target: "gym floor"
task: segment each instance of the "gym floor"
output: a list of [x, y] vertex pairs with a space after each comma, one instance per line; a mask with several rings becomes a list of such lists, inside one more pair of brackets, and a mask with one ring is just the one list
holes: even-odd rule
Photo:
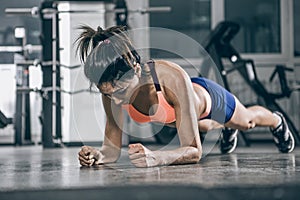
[[197, 164], [189, 165], [167, 166], [148, 168], [135, 168], [129, 161], [126, 147], [122, 153], [121, 158], [117, 163], [95, 167], [80, 167], [76, 157], [80, 147], [73, 147], [54, 149], [44, 149], [40, 146], [14, 147], [0, 147], [0, 199], [60, 199], [131, 199], [147, 200], [152, 199], [211, 199], [289, 199], [298, 199], [300, 186], [300, 149], [296, 148], [294, 152], [289, 154], [280, 154], [274, 145], [263, 146], [256, 145], [249, 147], [238, 147], [234, 153], [227, 155], [221, 155], [216, 147]]

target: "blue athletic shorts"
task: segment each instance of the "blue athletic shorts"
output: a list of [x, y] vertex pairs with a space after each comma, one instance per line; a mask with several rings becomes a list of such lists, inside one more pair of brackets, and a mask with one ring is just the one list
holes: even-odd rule
[[234, 112], [236, 105], [235, 99], [233, 95], [228, 91], [224, 88], [218, 84], [208, 79], [201, 77], [190, 78], [192, 82], [198, 84], [203, 87], [207, 90], [210, 96], [212, 101], [212, 105], [211, 110], [208, 116], [202, 119], [211, 119], [223, 124], [229, 121], [231, 118]]

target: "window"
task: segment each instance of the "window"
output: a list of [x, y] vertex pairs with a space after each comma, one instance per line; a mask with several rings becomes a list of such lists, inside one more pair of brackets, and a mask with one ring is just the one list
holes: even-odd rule
[[[188, 36], [194, 40], [201, 44], [203, 40], [207, 37], [210, 32], [211, 26], [211, 4], [210, 0], [166, 0], [162, 1], [160, 0], [149, 0], [150, 7], [161, 6], [171, 6], [171, 12], [167, 13], [150, 13], [150, 27], [157, 27], [169, 29], [182, 33]], [[150, 31], [150, 45], [157, 42], [162, 43], [168, 49], [179, 49], [180, 41], [169, 42], [165, 40], [158, 41], [160, 37], [155, 37]], [[150, 53], [152, 58], [164, 57], [167, 58], [172, 58], [179, 57], [171, 52], [160, 50], [151, 49]], [[200, 50], [194, 49], [187, 55], [190, 57], [199, 57], [198, 52]]]
[[280, 0], [245, 0], [241, 1], [231, 0], [225, 0], [225, 20], [233, 21], [239, 23], [241, 27], [240, 31], [236, 37], [233, 41], [234, 46], [236, 47], [239, 52], [246, 53], [281, 53], [281, 44], [280, 9]]

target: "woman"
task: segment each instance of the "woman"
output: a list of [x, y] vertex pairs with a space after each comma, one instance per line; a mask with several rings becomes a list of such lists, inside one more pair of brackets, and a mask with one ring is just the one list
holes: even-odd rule
[[[279, 112], [272, 113], [268, 110], [260, 106], [244, 107], [236, 97], [217, 84], [207, 79], [198, 77], [191, 79], [181, 67], [174, 63], [162, 60], [151, 60], [145, 63], [141, 63], [139, 54], [135, 50], [126, 32], [125, 27], [115, 26], [105, 30], [99, 27], [96, 31], [87, 26], [82, 26], [83, 31], [77, 41], [78, 45], [77, 49], [80, 53], [81, 59], [84, 63], [84, 71], [91, 84], [95, 84], [102, 94], [102, 99], [107, 118], [105, 130], [105, 137], [101, 150], [84, 145], [79, 153], [79, 161], [82, 166], [88, 166], [116, 162], [120, 155], [123, 118], [120, 114], [124, 108], [132, 119], [140, 123], [153, 121], [172, 126], [176, 126], [180, 142], [180, 147], [174, 150], [166, 151], [152, 151], [140, 144], [130, 144], [128, 152], [131, 162], [137, 167], [150, 167], [162, 165], [196, 163], [201, 159], [202, 149], [199, 132], [210, 130], [214, 128], [227, 127], [231, 129], [247, 130], [259, 126], [270, 127], [275, 143], [281, 152], [291, 152], [294, 147], [294, 138], [290, 132], [283, 116]], [[234, 150], [236, 143], [236, 131], [232, 131], [231, 134], [223, 135], [230, 147], [228, 152]]]

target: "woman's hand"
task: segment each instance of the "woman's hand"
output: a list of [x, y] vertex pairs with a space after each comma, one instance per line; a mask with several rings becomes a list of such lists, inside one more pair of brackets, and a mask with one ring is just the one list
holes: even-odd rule
[[97, 165], [103, 164], [103, 160], [102, 162], [103, 157], [102, 153], [97, 149], [93, 147], [89, 146], [82, 146], [81, 151], [77, 154], [79, 155], [78, 160], [79, 158], [80, 165], [84, 166], [88, 166]]
[[137, 167], [152, 167], [157, 166], [160, 164], [158, 158], [158, 156], [152, 151], [143, 146], [142, 144], [138, 143], [136, 144], [130, 144], [129, 147], [128, 152], [131, 163]]

